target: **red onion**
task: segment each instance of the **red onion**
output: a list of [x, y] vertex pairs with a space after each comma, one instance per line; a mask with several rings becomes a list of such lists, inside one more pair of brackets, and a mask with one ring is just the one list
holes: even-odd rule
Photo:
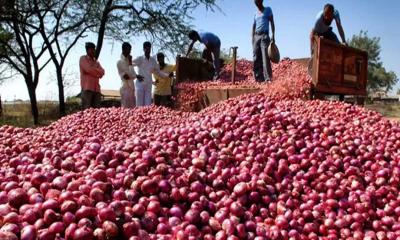
[[87, 239], [91, 240], [95, 238], [94, 237], [93, 230], [91, 228], [87, 227], [80, 227], [75, 230], [73, 234], [73, 240], [83, 240]]
[[396, 239], [400, 234], [399, 219], [400, 163], [400, 127], [398, 123], [388, 121], [378, 114], [356, 106], [333, 101], [306, 101], [302, 99], [309, 95], [311, 81], [306, 68], [297, 62], [286, 59], [273, 66], [274, 77], [271, 83], [256, 83], [252, 76], [252, 63], [242, 60], [238, 62], [238, 83], [227, 82], [232, 65], [228, 64], [221, 72], [221, 80], [213, 82], [189, 82], [179, 83], [176, 103], [179, 110], [192, 110], [200, 105], [207, 88], [224, 88], [230, 97], [240, 88], [258, 88], [259, 92], [240, 96], [215, 104], [200, 111], [188, 113], [155, 106], [132, 109], [111, 108], [91, 109], [64, 117], [47, 127], [24, 129], [0, 125], [0, 214], [3, 218], [3, 230], [17, 233], [9, 236], [22, 237], [22, 232], [30, 237], [34, 229], [38, 239], [181, 239], [360, 239], [367, 238]]
[[115, 221], [116, 219], [116, 215], [114, 211], [109, 207], [105, 207], [107, 208], [100, 209], [99, 212], [99, 216], [100, 220], [104, 222], [104, 221], [108, 220], [111, 221]]
[[140, 224], [135, 222], [128, 222], [123, 225], [123, 233], [125, 238], [128, 239], [128, 238], [138, 234], [138, 230], [140, 229]]
[[64, 223], [60, 222], [55, 222], [51, 224], [49, 228], [49, 232], [50, 232], [54, 234], [60, 233], [60, 234], [64, 232], [65, 228], [65, 227]]
[[17, 188], [9, 191], [7, 196], [9, 201], [9, 204], [13, 207], [18, 208], [22, 205], [29, 202], [29, 197], [25, 191], [21, 188]]
[[102, 227], [105, 233], [107, 238], [112, 239], [118, 236], [118, 226], [113, 222], [109, 221], [105, 221], [102, 225]]
[[21, 230], [21, 234], [20, 239], [23, 240], [36, 240], [37, 236], [37, 231], [35, 227], [31, 225], [27, 225]]

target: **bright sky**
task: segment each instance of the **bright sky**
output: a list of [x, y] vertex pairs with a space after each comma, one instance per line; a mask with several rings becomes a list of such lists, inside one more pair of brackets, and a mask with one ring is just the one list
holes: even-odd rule
[[[400, 51], [400, 32], [398, 24], [400, 5], [400, 0], [387, 0], [383, 1], [369, 0], [337, 0], [332, 2], [340, 13], [347, 39], [363, 30], [367, 30], [370, 37], [376, 36], [381, 38], [381, 59], [387, 69], [395, 72], [400, 78], [400, 66], [398, 58]], [[203, 7], [195, 11], [193, 24], [199, 31], [209, 31], [218, 35], [222, 42], [222, 48], [228, 49], [233, 46], [239, 46], [238, 53], [241, 58], [252, 59], [251, 34], [251, 27], [256, 9], [252, 0], [220, 0], [219, 5], [222, 11], [207, 12]], [[319, 0], [272, 0], [268, 1], [264, 0], [264, 4], [272, 7], [276, 26], [276, 40], [282, 57], [300, 58], [309, 56], [309, 33], [314, 23], [317, 14], [327, 2]], [[101, 85], [103, 89], [119, 89], [120, 81], [115, 64], [119, 60], [121, 43], [109, 41], [104, 47], [99, 60], [106, 72], [105, 76], [101, 79]], [[68, 78], [74, 80], [74, 86], [66, 89], [67, 95], [76, 95], [80, 92], [79, 79], [79, 69], [78, 62], [79, 56], [84, 54], [84, 42], [89, 41], [97, 42], [95, 37], [88, 37], [79, 42], [71, 53], [66, 67]], [[43, 74], [37, 90], [39, 100], [56, 100], [58, 96], [54, 70], [49, 67]], [[0, 86], [0, 93], [3, 100], [28, 99], [27, 89], [22, 79], [16, 79]], [[133, 56], [139, 56], [142, 52], [142, 43], [144, 39], [140, 38], [130, 40], [133, 46]], [[400, 83], [394, 89], [400, 88]], [[337, 33], [336, 25], [333, 30]], [[158, 49], [153, 49], [155, 54]]]

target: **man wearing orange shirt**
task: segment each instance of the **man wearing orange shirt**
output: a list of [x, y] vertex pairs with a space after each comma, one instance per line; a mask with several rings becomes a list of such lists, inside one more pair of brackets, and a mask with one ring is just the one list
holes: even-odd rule
[[100, 64], [95, 57], [95, 44], [90, 42], [85, 44], [86, 51], [87, 55], [81, 56], [79, 63], [82, 93], [81, 92], [82, 104], [83, 109], [92, 108], [96, 108], [100, 107], [101, 99], [101, 94], [99, 80], [104, 76], [105, 72]]

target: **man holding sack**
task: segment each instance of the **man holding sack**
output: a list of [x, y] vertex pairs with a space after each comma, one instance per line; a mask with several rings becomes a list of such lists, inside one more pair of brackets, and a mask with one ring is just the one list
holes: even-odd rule
[[[254, 64], [253, 68], [255, 80], [259, 82], [271, 81], [272, 77], [272, 73], [271, 60], [268, 54], [268, 48], [271, 42], [274, 43], [275, 41], [275, 27], [272, 10], [270, 7], [265, 7], [263, 4], [263, 0], [255, 0], [255, 4], [257, 8], [257, 11], [254, 20], [252, 31], [253, 55]], [[269, 25], [271, 25], [272, 36], [270, 40], [269, 34], [270, 30]]]

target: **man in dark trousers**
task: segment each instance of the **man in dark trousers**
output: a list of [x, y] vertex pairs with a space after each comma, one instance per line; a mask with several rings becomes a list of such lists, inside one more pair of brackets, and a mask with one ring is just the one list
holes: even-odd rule
[[213, 61], [213, 65], [215, 70], [214, 79], [215, 80], [219, 79], [220, 67], [221, 66], [220, 61], [220, 54], [221, 44], [220, 40], [215, 34], [208, 32], [198, 32], [193, 30], [189, 32], [189, 37], [192, 41], [190, 45], [187, 53], [186, 56], [188, 56], [192, 49], [195, 42], [199, 41], [205, 45], [207, 50], [212, 53]]
[[[266, 81], [270, 81], [272, 78], [272, 69], [270, 60], [268, 54], [268, 48], [271, 42], [275, 42], [275, 27], [272, 9], [263, 5], [263, 0], [254, 0], [255, 4], [257, 8], [257, 11], [255, 15], [254, 20], [252, 31], [253, 55], [254, 64], [253, 68], [256, 81], [261, 82]], [[269, 24], [271, 24], [271, 31], [272, 35], [270, 40], [269, 34], [270, 30]]]
[[82, 56], [79, 61], [82, 94], [81, 99], [82, 97], [82, 103], [83, 109], [92, 108], [96, 108], [100, 107], [101, 101], [101, 94], [99, 80], [104, 76], [105, 72], [101, 65], [95, 57], [95, 44], [91, 42], [87, 42], [85, 45], [86, 51], [86, 55]]
[[311, 32], [310, 37], [311, 50], [313, 50], [314, 39], [317, 35], [317, 37], [322, 37], [329, 40], [339, 43], [340, 42], [337, 36], [333, 31], [331, 25], [334, 19], [338, 30], [343, 44], [347, 45], [344, 32], [341, 21], [339, 11], [335, 9], [332, 4], [327, 4], [324, 6], [324, 10], [318, 13], [315, 24]]

